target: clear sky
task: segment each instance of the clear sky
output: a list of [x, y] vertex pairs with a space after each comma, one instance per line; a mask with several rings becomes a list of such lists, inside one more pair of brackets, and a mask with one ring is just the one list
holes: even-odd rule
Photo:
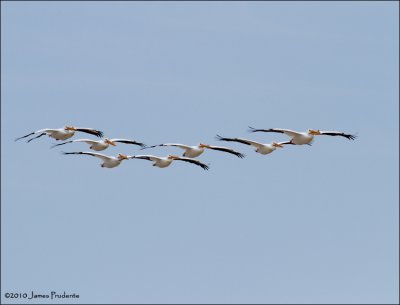
[[[82, 303], [399, 303], [399, 59], [398, 2], [165, 2], [1, 2], [1, 147], [2, 159], [1, 212], [2, 303], [33, 303], [26, 300], [4, 298], [5, 292], [46, 294], [55, 291], [79, 294]], [[43, 137], [28, 144], [14, 138], [42, 128], [59, 128], [65, 125], [98, 128], [110, 137], [132, 138], [150, 145], [168, 142], [222, 144], [246, 154], [244, 159], [214, 151], [208, 151], [198, 158], [211, 166], [209, 172], [180, 161], [165, 169], [154, 168], [146, 160], [130, 160], [113, 169], [102, 169], [100, 160], [87, 156], [63, 156], [58, 148], [50, 150], [53, 139]], [[317, 137], [312, 146], [289, 146], [264, 157], [246, 145], [217, 142], [214, 136], [243, 137], [267, 143], [288, 139], [283, 134], [247, 133], [247, 127], [337, 130], [359, 135], [355, 142], [339, 137]], [[163, 156], [182, 153], [178, 148], [164, 147], [141, 152], [136, 146], [119, 145], [103, 152], [110, 155], [148, 153]], [[88, 151], [86, 144], [75, 143], [62, 146], [63, 151]], [[80, 133], [75, 138], [92, 136]]]

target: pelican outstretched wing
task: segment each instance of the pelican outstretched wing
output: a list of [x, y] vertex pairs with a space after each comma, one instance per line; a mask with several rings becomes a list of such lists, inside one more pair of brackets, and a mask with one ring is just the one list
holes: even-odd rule
[[245, 155], [230, 148], [225, 147], [213, 146], [207, 146], [207, 148], [214, 150], [216, 150], [226, 152], [234, 155], [240, 158], [244, 158], [245, 156]]
[[276, 128], [264, 129], [257, 129], [249, 126], [249, 132], [266, 132], [281, 133], [285, 134], [291, 137], [293, 137], [301, 134], [300, 132], [292, 131], [294, 130]]
[[250, 145], [258, 148], [264, 146], [262, 145], [264, 144], [253, 141], [245, 139], [239, 138], [228, 138], [222, 137], [218, 135], [217, 136], [216, 138], [221, 141], [237, 142], [240, 143], [247, 145]]
[[197, 165], [201, 167], [205, 170], [208, 170], [209, 168], [209, 166], [197, 160], [189, 158], [179, 157], [175, 157], [174, 160], [182, 161], [191, 163]]
[[112, 159], [112, 157], [104, 155], [99, 153], [85, 152], [62, 152], [62, 154], [67, 155], [73, 154], [88, 155], [102, 159], [104, 161], [106, 161]]
[[52, 148], [66, 144], [74, 142], [84, 142], [88, 144], [93, 144], [97, 143], [97, 141], [88, 139], [75, 139], [77, 140], [72, 140], [61, 143], [60, 144], [56, 144], [50, 147]]
[[[40, 133], [42, 134], [37, 137], [36, 138], [37, 138], [48, 132], [59, 131], [56, 129], [40, 129], [42, 130], [35, 131], [21, 137], [15, 139], [15, 141], [17, 141], [21, 139], [25, 138], [38, 133]], [[29, 142], [34, 139], [36, 139], [34, 138], [31, 139], [27, 141]]]
[[103, 132], [101, 131], [90, 128], [75, 128], [76, 131], [84, 132], [90, 134], [94, 135], [98, 137], [103, 137]]
[[132, 140], [126, 139], [110, 139], [110, 141], [115, 142], [117, 142], [127, 144], [137, 145], [143, 148], [144, 148], [147, 146], [143, 143]]
[[346, 138], [350, 140], [353, 140], [358, 136], [350, 134], [346, 134], [342, 132], [334, 131], [320, 131], [321, 135], [337, 136], [341, 136]]
[[132, 155], [134, 156], [129, 156], [130, 159], [142, 159], [151, 161], [156, 162], [154, 161], [162, 160], [162, 158], [151, 155]]
[[142, 151], [144, 149], [157, 147], [166, 146], [172, 146], [181, 148], [186, 150], [187, 149], [191, 148], [190, 146], [181, 144], [173, 143], [163, 143], [165, 144], [161, 144], [150, 146], [143, 148], [142, 147]]

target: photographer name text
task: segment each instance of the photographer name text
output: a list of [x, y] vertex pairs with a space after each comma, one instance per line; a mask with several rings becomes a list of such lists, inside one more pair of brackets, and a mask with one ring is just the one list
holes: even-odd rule
[[57, 299], [75, 299], [80, 297], [79, 294], [75, 293], [66, 293], [64, 290], [63, 293], [52, 291], [49, 293], [36, 293], [33, 291], [29, 292], [31, 293], [15, 293], [9, 292], [11, 293], [5, 293], [5, 298], [14, 299], [29, 299], [27, 300], [36, 299], [52, 299], [50, 300]]

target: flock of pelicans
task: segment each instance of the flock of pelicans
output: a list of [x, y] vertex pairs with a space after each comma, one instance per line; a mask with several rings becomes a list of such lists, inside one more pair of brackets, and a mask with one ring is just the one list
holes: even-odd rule
[[[173, 155], [169, 155], [165, 157], [159, 157], [151, 155], [126, 155], [119, 153], [116, 157], [93, 152], [62, 152], [66, 155], [74, 154], [87, 155], [99, 158], [103, 161], [100, 167], [113, 168], [121, 164], [122, 160], [135, 159], [142, 159], [152, 161], [154, 166], [161, 168], [167, 167], [174, 161], [182, 161], [197, 165], [201, 167], [205, 170], [209, 170], [209, 166], [195, 159], [207, 149], [220, 151], [232, 154], [240, 158], [244, 158], [243, 154], [227, 147], [215, 146], [201, 143], [195, 146], [191, 146], [180, 144], [168, 143], [150, 146], [144, 144], [130, 139], [115, 139], [103, 138], [103, 132], [90, 128], [81, 128], [69, 126], [64, 127], [56, 129], [43, 129], [30, 133], [15, 140], [15, 141], [35, 135], [37, 135], [27, 140], [28, 143], [33, 140], [46, 135], [57, 140], [66, 140], [74, 136], [75, 132], [84, 132], [101, 138], [100, 140], [84, 139], [79, 139], [67, 141], [59, 144], [53, 145], [52, 148], [58, 146], [76, 142], [84, 142], [90, 145], [90, 149], [96, 151], [101, 151], [107, 149], [110, 145], [115, 146], [120, 143], [135, 145], [140, 146], [142, 150], [162, 146], [171, 146], [178, 147], [184, 150], [183, 157]], [[221, 141], [236, 142], [255, 147], [255, 152], [265, 155], [270, 153], [278, 148], [282, 148], [285, 145], [310, 145], [315, 135], [341, 136], [353, 141], [357, 136], [335, 131], [324, 131], [308, 129], [306, 132], [298, 132], [286, 129], [273, 128], [271, 129], [257, 129], [250, 127], [250, 132], [265, 132], [282, 133], [290, 137], [289, 141], [279, 143], [275, 142], [265, 144], [242, 138], [227, 138], [217, 135], [217, 139]]]

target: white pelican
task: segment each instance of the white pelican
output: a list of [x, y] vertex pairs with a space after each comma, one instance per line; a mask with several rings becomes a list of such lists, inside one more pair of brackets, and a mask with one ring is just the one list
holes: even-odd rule
[[273, 128], [269, 129], [256, 129], [250, 126], [250, 132], [268, 132], [283, 133], [292, 139], [288, 142], [283, 143], [288, 144], [300, 145], [309, 144], [313, 139], [315, 134], [316, 135], [341, 136], [353, 141], [356, 137], [355, 135], [347, 134], [342, 132], [334, 131], [324, 131], [309, 129], [305, 132], [298, 132], [286, 129]]
[[278, 148], [282, 148], [284, 144], [288, 144], [283, 142], [279, 143], [273, 142], [269, 144], [265, 144], [245, 139], [239, 138], [225, 138], [218, 135], [217, 134], [217, 139], [221, 141], [225, 141], [236, 142], [252, 146], [256, 148], [255, 151], [258, 153], [265, 155], [271, 153]]
[[168, 155], [167, 157], [158, 157], [151, 155], [134, 155], [136, 156], [132, 156], [129, 158], [136, 159], [142, 159], [146, 160], [153, 161], [153, 166], [156, 166], [160, 168], [164, 168], [167, 167], [175, 160], [188, 162], [199, 166], [203, 168], [204, 170], [208, 170], [209, 169], [208, 165], [204, 164], [197, 160], [193, 159], [180, 157], [172, 155]]
[[94, 135], [98, 137], [102, 137], [103, 136], [103, 132], [94, 129], [88, 128], [81, 128], [70, 126], [65, 126], [65, 127], [57, 129], [43, 129], [39, 130], [18, 138], [14, 140], [16, 141], [38, 133], [41, 133], [37, 136], [32, 138], [27, 141], [28, 143], [34, 139], [35, 139], [47, 134], [48, 136], [53, 138], [57, 140], [65, 140], [71, 138], [75, 133], [77, 131], [88, 133]]
[[58, 144], [52, 146], [51, 148], [62, 145], [74, 142], [84, 142], [90, 145], [90, 149], [97, 151], [101, 151], [106, 149], [110, 146], [108, 145], [117, 146], [116, 142], [117, 143], [121, 143], [137, 145], [142, 147], [146, 147], [145, 144], [132, 140], [124, 139], [113, 139], [103, 138], [105, 139], [97, 140], [98, 141], [87, 139], [79, 139], [73, 140]]
[[77, 154], [88, 155], [96, 157], [102, 160], [104, 161], [102, 162], [101, 167], [109, 168], [113, 168], [121, 164], [122, 161], [128, 159], [132, 156], [122, 155], [124, 154], [119, 154], [115, 157], [113, 156], [107, 156], [99, 153], [85, 152], [61, 152], [65, 155], [73, 154]]
[[[183, 156], [186, 157], [193, 158], [197, 157], [202, 154], [205, 150], [206, 149], [210, 149], [214, 150], [223, 151], [234, 155], [240, 158], [244, 158], [244, 155], [232, 149], [225, 147], [213, 146], [206, 144], [201, 143], [195, 146], [189, 146], [181, 144], [177, 144], [167, 143], [166, 144], [154, 145], [155, 146], [145, 147], [147, 148], [151, 148], [161, 146], [171, 146], [178, 147], [184, 150]], [[144, 149], [146, 148], [141, 148]]]

